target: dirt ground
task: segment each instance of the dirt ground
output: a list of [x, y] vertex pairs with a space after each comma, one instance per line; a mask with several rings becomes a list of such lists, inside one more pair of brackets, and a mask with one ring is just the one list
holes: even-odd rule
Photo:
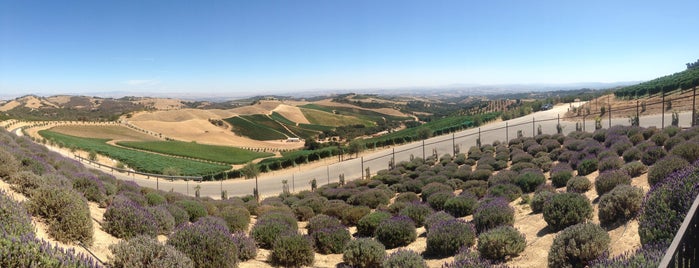
[[[661, 95], [656, 95], [650, 98], [643, 98], [627, 100], [617, 98], [612, 94], [608, 94], [587, 102], [582, 107], [583, 111], [589, 107], [591, 115], [599, 115], [601, 107], [605, 107], [607, 111], [609, 107], [611, 103], [612, 115], [613, 118], [627, 118], [636, 115], [637, 102], [639, 114], [641, 116], [661, 113], [663, 108]], [[671, 101], [671, 108], [666, 107], [666, 114], [682, 111], [692, 111], [693, 94], [692, 90], [686, 90], [682, 92], [677, 91], [671, 94], [666, 94], [665, 101], [667, 106], [667, 101]], [[574, 116], [575, 114], [571, 111], [566, 114], [566, 116]], [[646, 102], [646, 108], [643, 112], [643, 103]], [[609, 116], [606, 112], [603, 117]]]

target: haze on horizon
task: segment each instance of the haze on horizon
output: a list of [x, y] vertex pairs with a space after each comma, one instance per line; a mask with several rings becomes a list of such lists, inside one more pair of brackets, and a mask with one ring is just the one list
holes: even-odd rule
[[683, 70], [684, 63], [697, 60], [699, 1], [426, 1], [303, 1], [169, 1], [165, 4], [159, 1], [0, 1], [0, 95], [122, 92], [229, 94], [264, 94], [305, 90], [420, 87], [437, 87], [458, 84], [510, 84], [644, 81]]

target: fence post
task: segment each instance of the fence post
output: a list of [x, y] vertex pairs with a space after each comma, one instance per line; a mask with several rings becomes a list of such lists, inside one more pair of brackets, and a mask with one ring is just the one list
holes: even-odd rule
[[691, 125], [692, 127], [695, 126], [696, 120], [696, 104], [695, 100], [696, 96], [696, 87], [694, 87], [693, 90], [692, 107], [692, 114]]
[[[363, 174], [360, 177], [360, 179], [363, 179], [364, 175], [363, 177], [364, 171], [364, 166], [363, 155], [360, 160], [361, 162], [361, 170], [360, 174]], [[424, 144], [424, 141], [423, 142]]]
[[[456, 154], [455, 141], [455, 133], [452, 133], [452, 144], [453, 152], [452, 156], [453, 158]], [[394, 160], [395, 158], [395, 150], [394, 152]]]
[[424, 161], [425, 158], [425, 143], [423, 139], [422, 141], [422, 157]]
[[611, 122], [612, 118], [612, 114], [611, 105], [610, 103], [608, 107], [609, 119], [609, 128], [611, 128], [612, 124]]
[[[664, 121], [665, 103], [665, 92], [663, 87], [662, 92], [662, 100], [661, 121], [661, 129], [664, 129]], [[640, 122], [639, 125], [640, 127]]]
[[[506, 128], [505, 126], [506, 132], [506, 136], [505, 143], [509, 143], [509, 131], [508, 122], [506, 122]], [[479, 130], [479, 134], [480, 136], [480, 132]]]
[[292, 190], [295, 194], [295, 175], [296, 174], [292, 173]]
[[532, 137], [535, 137], [536, 134], [535, 129], [535, 119], [533, 116], [532, 121]]
[[393, 147], [392, 150], [392, 156], [394, 163], [395, 161], [395, 147]]
[[327, 176], [327, 181], [329, 185], [330, 183], [330, 178], [329, 169], [329, 165], [326, 166]]
[[478, 131], [478, 141], [481, 142], [482, 142], [481, 135], [481, 129], [479, 126]]

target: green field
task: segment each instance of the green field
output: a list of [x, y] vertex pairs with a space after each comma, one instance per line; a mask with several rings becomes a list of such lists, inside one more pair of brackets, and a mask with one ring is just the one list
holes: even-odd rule
[[363, 120], [356, 117], [343, 115], [334, 114], [331, 112], [321, 110], [305, 108], [301, 108], [301, 110], [304, 115], [311, 123], [316, 125], [335, 126], [358, 125], [362, 125], [369, 126], [374, 125], [374, 122], [367, 120]]
[[74, 147], [82, 150], [95, 152], [117, 160], [140, 172], [153, 173], [162, 173], [163, 169], [170, 167], [178, 168], [181, 172], [181, 175], [200, 175], [218, 173], [229, 169], [231, 167], [224, 165], [207, 163], [150, 153], [143, 152], [112, 146], [106, 143], [109, 139], [82, 138], [58, 133], [48, 130], [43, 130], [38, 133], [43, 137], [68, 147]]
[[244, 164], [257, 158], [273, 156], [273, 154], [256, 152], [233, 147], [199, 144], [190, 142], [172, 141], [161, 141], [139, 142], [126, 141], [122, 142], [117, 142], [118, 145], [138, 149], [172, 155], [187, 157], [231, 164]]

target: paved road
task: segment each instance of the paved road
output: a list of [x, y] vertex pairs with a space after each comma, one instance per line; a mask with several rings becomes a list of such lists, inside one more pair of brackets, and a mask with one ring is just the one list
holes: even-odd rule
[[[429, 156], [436, 150], [439, 156], [447, 153], [451, 155], [455, 144], [459, 147], [461, 152], [466, 152], [471, 146], [475, 145], [479, 134], [479, 128], [475, 128], [432, 138], [422, 141], [364, 153], [362, 157], [313, 168], [298, 168], [294, 171], [286, 171], [262, 174], [258, 177], [261, 196], [271, 196], [276, 195], [282, 191], [282, 181], [286, 179], [292, 192], [310, 189], [310, 181], [315, 178], [319, 186], [332, 182], [337, 182], [340, 174], [344, 174], [346, 180], [352, 180], [360, 178], [364, 169], [369, 168], [373, 175], [379, 170], [387, 168], [391, 157], [395, 155], [396, 162], [409, 160], [412, 155], [416, 157]], [[557, 106], [550, 110], [542, 111], [511, 120], [490, 123], [480, 128], [480, 136], [483, 144], [490, 143], [496, 140], [503, 141], [516, 137], [517, 131], [521, 129], [523, 136], [532, 136], [540, 125], [543, 133], [555, 134], [558, 121], [558, 115], [564, 115], [570, 105], [566, 104]], [[218, 199], [221, 195], [221, 190], [226, 190], [229, 196], [239, 196], [251, 194], [255, 185], [255, 180], [234, 179], [221, 182], [198, 182], [170, 181], [159, 179], [148, 179], [140, 176], [132, 177], [117, 172], [113, 173], [118, 179], [134, 181], [141, 186], [160, 189], [167, 191], [171, 190], [185, 194], [194, 195], [195, 187], [199, 186], [201, 196], [207, 196]], [[661, 125], [661, 114], [641, 117], [640, 124], [645, 127]], [[575, 128], [575, 121], [560, 119], [564, 133], [572, 132]], [[680, 126], [690, 126], [691, 112], [680, 113]], [[629, 125], [629, 120], [625, 118], [612, 118], [611, 125]], [[594, 130], [594, 119], [586, 117], [585, 128], [588, 132]], [[668, 112], [665, 116], [665, 126], [670, 125], [671, 116]], [[605, 129], [609, 126], [609, 118], [603, 118], [602, 124]], [[537, 121], [532, 128], [532, 119]], [[19, 136], [22, 131], [15, 131]], [[582, 117], [577, 120], [582, 123]], [[73, 155], [63, 153], [69, 157]]]

